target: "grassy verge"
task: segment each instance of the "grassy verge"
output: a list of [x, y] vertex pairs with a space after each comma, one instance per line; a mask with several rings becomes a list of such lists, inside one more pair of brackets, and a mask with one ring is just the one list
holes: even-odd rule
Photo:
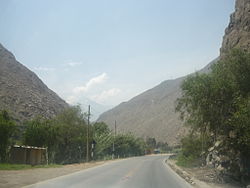
[[35, 166], [23, 164], [11, 164], [5, 163], [3, 164], [4, 163], [0, 164], [0, 170], [21, 170], [26, 169], [41, 168], [51, 168], [62, 167], [63, 165], [52, 164], [46, 165], [37, 165]]
[[185, 156], [182, 152], [178, 154], [176, 158], [176, 164], [181, 167], [186, 167], [190, 168], [194, 167], [198, 167], [202, 165], [202, 162], [201, 158], [193, 155]]

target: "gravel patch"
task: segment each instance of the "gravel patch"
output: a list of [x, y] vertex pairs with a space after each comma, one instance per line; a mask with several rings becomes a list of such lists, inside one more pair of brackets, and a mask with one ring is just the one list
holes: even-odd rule
[[72, 173], [89, 168], [107, 163], [109, 161], [101, 161], [99, 162], [84, 163], [78, 164], [65, 165], [61, 167], [49, 168], [38, 168], [34, 169], [18, 170], [0, 170], [0, 187], [3, 188], [19, 188], [28, 185], [36, 183], [42, 181], [65, 175]]

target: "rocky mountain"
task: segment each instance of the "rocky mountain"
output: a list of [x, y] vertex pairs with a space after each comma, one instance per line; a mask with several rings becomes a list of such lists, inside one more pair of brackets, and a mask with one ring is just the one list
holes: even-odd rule
[[236, 3], [235, 7], [235, 11], [230, 17], [230, 22], [228, 26], [225, 31], [225, 36], [224, 34], [221, 50], [221, 57], [233, 48], [239, 48], [247, 50], [250, 50], [250, 0], [237, 0]]
[[13, 54], [6, 49], [0, 44], [0, 110], [6, 109], [12, 114], [17, 121], [21, 121], [29, 119], [34, 117], [38, 115], [45, 117], [51, 117], [53, 116], [69, 105], [63, 100], [55, 93], [51, 90], [39, 79], [37, 75], [18, 62], [15, 58]]
[[[166, 141], [171, 145], [175, 145], [179, 143], [181, 137], [188, 131], [183, 125], [183, 123], [179, 118], [179, 114], [175, 112], [175, 102], [177, 98], [181, 96], [180, 86], [185, 77], [184, 77], [173, 80], [168, 80], [163, 82], [159, 85], [131, 99], [130, 101], [122, 103], [114, 108], [104, 113], [99, 117], [98, 121], [103, 121], [110, 125], [112, 129], [116, 119], [119, 131], [132, 132], [139, 136], [144, 137], [148, 136], [150, 137], [154, 137], [159, 141]], [[250, 49], [250, 34], [249, 30], [250, 26], [250, 0], [237, 0], [235, 11], [231, 16], [229, 26], [226, 28], [221, 49], [221, 57], [227, 52], [234, 47], [246, 49]], [[218, 60], [216, 59], [199, 72], [207, 72], [213, 63], [214, 63]]]

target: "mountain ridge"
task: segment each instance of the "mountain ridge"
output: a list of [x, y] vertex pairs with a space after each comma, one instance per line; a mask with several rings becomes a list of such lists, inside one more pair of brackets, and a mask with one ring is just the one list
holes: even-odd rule
[[0, 44], [0, 87], [0, 110], [5, 110], [9, 111], [16, 121], [21, 122], [26, 120], [31, 119], [37, 116], [42, 116], [46, 118], [52, 117], [59, 113], [63, 109], [68, 107], [68, 104], [62, 99], [54, 92], [48, 88], [36, 74], [20, 63], [18, 62], [13, 54]]

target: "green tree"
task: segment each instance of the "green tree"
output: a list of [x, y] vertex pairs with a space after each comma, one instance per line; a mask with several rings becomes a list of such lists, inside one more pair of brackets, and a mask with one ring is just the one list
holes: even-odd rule
[[47, 147], [49, 156], [49, 162], [58, 163], [64, 164], [69, 163], [79, 162], [84, 160], [86, 152], [86, 131], [87, 127], [85, 121], [85, 116], [82, 112], [79, 106], [74, 106], [66, 109], [61, 113], [54, 118], [50, 120], [44, 119], [39, 117], [27, 122], [27, 126], [26, 130], [24, 134], [24, 144], [33, 146], [42, 147]]
[[109, 126], [102, 122], [98, 123], [95, 123], [92, 128], [93, 133], [95, 137], [93, 137], [96, 142], [95, 154], [97, 158], [101, 158], [105, 156], [111, 156], [113, 152], [113, 142], [115, 145], [115, 153], [114, 153], [116, 157], [120, 156], [121, 157], [135, 156], [140, 155], [144, 155], [145, 153], [145, 143], [143, 139], [137, 138], [133, 135], [131, 134], [117, 134], [115, 137], [114, 133], [107, 127]]
[[[223, 139], [224, 143], [224, 147], [230, 147], [234, 149], [235, 153], [240, 153], [241, 160], [243, 160], [250, 157], [249, 150], [249, 142], [250, 138], [249, 129], [249, 117], [250, 79], [250, 53], [239, 50], [234, 50], [220, 61], [213, 66], [210, 74], [196, 74], [189, 77], [184, 81], [181, 87], [182, 91], [182, 97], [177, 100], [177, 111], [181, 111], [181, 116], [191, 127], [191, 131], [199, 135], [202, 140], [202, 145], [207, 145], [203, 141], [210, 142], [205, 139], [208, 135], [213, 137], [214, 142], [218, 139]], [[193, 152], [191, 148], [183, 143], [183, 150]], [[249, 168], [250, 164], [245, 163], [244, 166], [245, 169]]]
[[155, 149], [156, 147], [156, 142], [155, 138], [149, 137], [146, 138], [146, 143], [148, 148]]
[[65, 110], [60, 114], [53, 120], [53, 125], [58, 128], [57, 129], [58, 137], [58, 142], [57, 151], [55, 157], [55, 161], [58, 163], [62, 163], [62, 164], [78, 162], [84, 160], [86, 153], [86, 134], [87, 130], [86, 121], [86, 117], [84, 113], [82, 113], [81, 108], [78, 106], [75, 106], [68, 108]]
[[99, 135], [106, 134], [104, 135], [109, 134], [111, 133], [111, 132], [109, 128], [108, 129], [108, 125], [103, 122], [96, 122], [95, 124], [94, 122], [93, 128], [94, 134]]
[[39, 147], [46, 147], [48, 148], [48, 152], [49, 162], [54, 162], [54, 156], [57, 148], [59, 135], [58, 134], [58, 127], [57, 127], [53, 125], [53, 121], [51, 120], [44, 119], [40, 117], [38, 117], [30, 121], [26, 122], [27, 126], [25, 132], [24, 131], [23, 141], [25, 145], [27, 145]]
[[95, 152], [96, 159], [97, 158], [102, 158], [105, 156], [111, 155], [111, 153], [110, 151], [112, 147], [114, 136], [111, 131], [108, 127], [108, 125], [103, 122], [98, 122], [94, 124], [92, 128], [93, 134], [93, 139], [94, 139], [96, 143], [94, 152]]
[[243, 175], [243, 177], [250, 177], [250, 164], [249, 160], [250, 156], [250, 95], [249, 97], [245, 99], [240, 101], [238, 104], [237, 110], [233, 115], [228, 121], [229, 126], [230, 125], [231, 129], [228, 140], [229, 139], [228, 143], [230, 143], [230, 147], [234, 149], [235, 151], [240, 152], [241, 157], [241, 161], [243, 165], [244, 169], [241, 171]]
[[156, 147], [157, 148], [161, 150], [161, 152], [167, 152], [171, 150], [171, 149], [167, 142], [157, 142]]
[[12, 120], [7, 111], [4, 110], [0, 112], [0, 147], [0, 162], [7, 162], [8, 158], [7, 154], [8, 152], [8, 146], [9, 148], [11, 138], [15, 130], [15, 124]]
[[144, 155], [145, 153], [145, 142], [142, 140], [144, 139], [136, 138], [134, 135], [130, 134], [118, 134], [115, 138], [115, 155], [118, 156], [118, 155], [122, 157], [135, 156]]
[[24, 135], [24, 144], [27, 145], [39, 147], [47, 147], [49, 142], [48, 139], [51, 126], [51, 121], [44, 119], [40, 118], [42, 117], [38, 117], [34, 119], [26, 122], [27, 126]]

